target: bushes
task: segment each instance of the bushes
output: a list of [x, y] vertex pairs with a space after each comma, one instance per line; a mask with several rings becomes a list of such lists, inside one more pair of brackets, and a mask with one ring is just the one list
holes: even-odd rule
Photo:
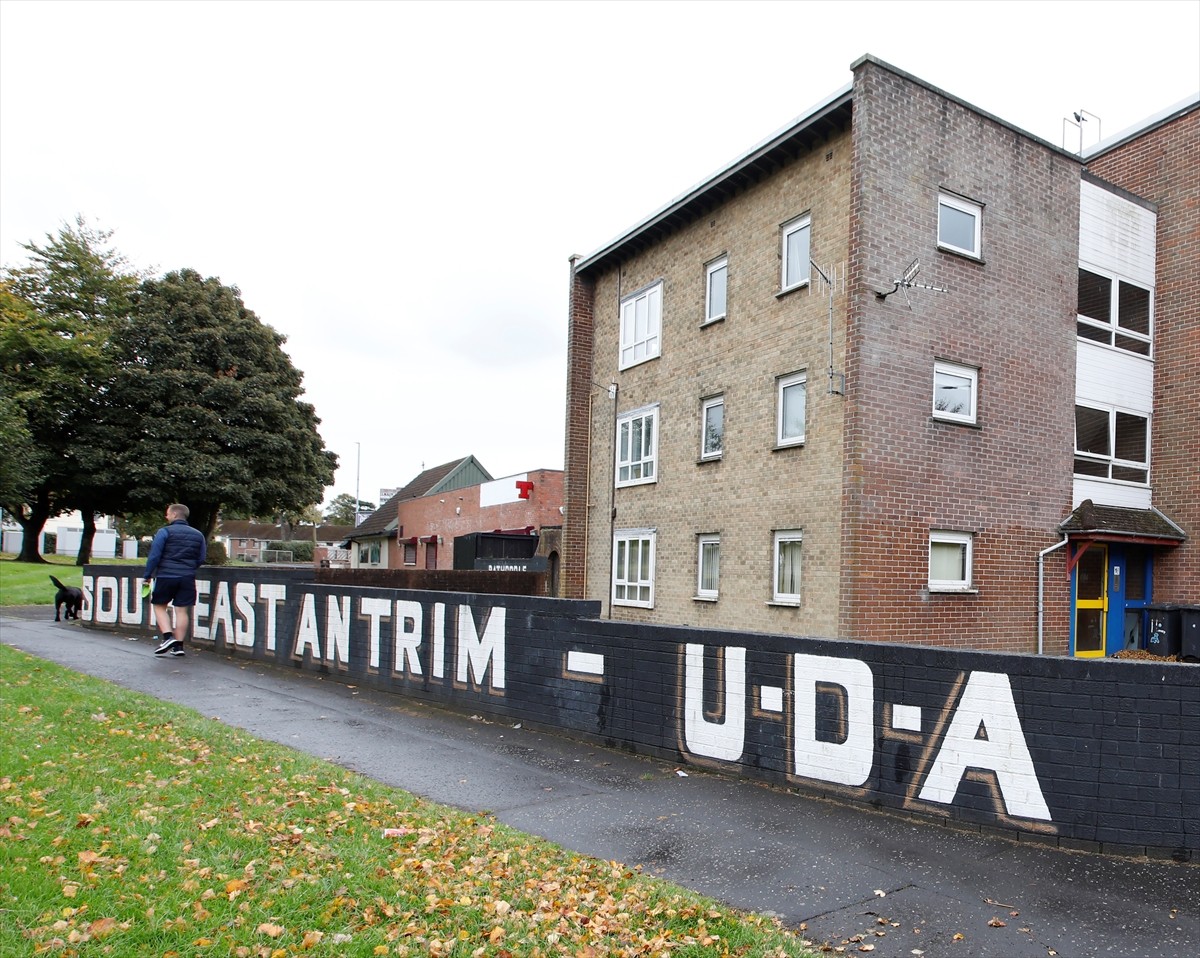
[[207, 544], [207, 555], [205, 565], [222, 566], [228, 563], [228, 557], [226, 548], [223, 542], [216, 541], [209, 541]]
[[290, 540], [286, 541], [271, 541], [266, 549], [273, 551], [292, 552], [292, 561], [298, 563], [312, 563], [314, 554], [314, 545], [312, 541], [302, 540]]

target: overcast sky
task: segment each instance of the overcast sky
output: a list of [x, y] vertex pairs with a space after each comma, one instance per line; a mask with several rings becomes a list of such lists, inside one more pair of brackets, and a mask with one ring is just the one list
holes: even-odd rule
[[239, 288], [247, 306], [282, 335], [341, 467], [325, 501], [345, 492], [378, 503], [380, 487], [403, 486], [423, 469], [473, 453], [495, 477], [563, 465], [568, 257], [591, 253], [782, 127], [851, 79], [849, 64], [867, 52], [1047, 141], [1064, 145], [1064, 117], [1085, 109], [1084, 145], [1118, 132], [1200, 90], [1200, 2], [749, 2], [158, 2], [0, 0], [0, 262], [22, 263], [21, 241], [39, 241], [81, 213], [137, 266], [160, 272], [189, 267]]

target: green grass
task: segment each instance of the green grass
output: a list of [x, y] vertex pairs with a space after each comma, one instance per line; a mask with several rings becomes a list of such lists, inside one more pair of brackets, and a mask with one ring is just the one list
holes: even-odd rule
[[809, 954], [801, 940], [762, 916], [746, 915], [615, 862], [584, 858], [506, 827], [487, 815], [471, 815], [436, 805], [276, 744], [261, 741], [196, 714], [0, 646], [0, 912], [0, 955], [238, 956], [242, 958], [351, 955], [490, 956], [800, 956]]
[[[76, 566], [74, 556], [54, 555], [45, 555], [46, 564], [17, 562], [14, 554], [0, 554], [0, 606], [39, 605], [53, 605], [56, 590], [48, 576], [53, 575], [68, 586], [81, 586], [83, 567]], [[102, 559], [103, 564], [144, 565], [145, 559]]]

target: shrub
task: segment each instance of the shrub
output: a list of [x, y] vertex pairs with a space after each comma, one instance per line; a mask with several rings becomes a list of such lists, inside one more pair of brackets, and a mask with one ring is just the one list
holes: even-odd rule
[[298, 563], [311, 563], [313, 559], [314, 544], [307, 540], [289, 540], [287, 541], [273, 541], [268, 544], [268, 550], [277, 551], [287, 551], [292, 553], [292, 561]]
[[224, 543], [217, 541], [211, 541], [207, 543], [207, 552], [206, 565], [220, 566], [225, 565], [228, 561], [228, 555]]

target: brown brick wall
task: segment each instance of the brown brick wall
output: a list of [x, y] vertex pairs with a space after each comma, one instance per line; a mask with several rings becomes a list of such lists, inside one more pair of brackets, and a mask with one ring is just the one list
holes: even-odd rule
[[[848, 130], [806, 152], [774, 174], [645, 251], [631, 255], [619, 269], [595, 277], [595, 383], [618, 380], [620, 413], [660, 403], [658, 482], [615, 490], [616, 529], [650, 527], [658, 531], [654, 610], [615, 607], [613, 618], [703, 626], [833, 635], [836, 630], [838, 569], [840, 561], [841, 397], [828, 395], [829, 300], [820, 282], [780, 295], [780, 225], [800, 214], [811, 213], [811, 255], [826, 271], [844, 275], [848, 229], [850, 140]], [[608, 612], [611, 543], [610, 500], [613, 484], [613, 405], [602, 387], [592, 390], [591, 504], [588, 529], [587, 597], [602, 599]], [[618, 372], [619, 305], [623, 296], [661, 279], [664, 283], [661, 357]], [[803, 529], [802, 601], [798, 608], [772, 605], [773, 529]], [[807, 372], [806, 442], [803, 446], [776, 450], [776, 377], [802, 370]], [[725, 448], [721, 460], [699, 462], [701, 401], [720, 392], [725, 400]], [[696, 601], [698, 534], [721, 535], [720, 595], [717, 603]], [[729, 259], [727, 318], [704, 326], [705, 265], [724, 253]], [[839, 284], [835, 302], [835, 366], [841, 370], [846, 299]]]
[[[1076, 272], [1078, 260], [1079, 165], [1075, 160], [867, 60], [855, 72], [850, 331], [847, 336], [848, 380], [840, 631], [843, 636], [1033, 652], [1036, 632], [1037, 554], [1060, 538], [1055, 528], [1070, 509], [1072, 488]], [[930, 593], [927, 586], [929, 533], [936, 528], [974, 533], [974, 595]], [[938, 358], [979, 368], [978, 428], [938, 422], [931, 417], [933, 365]], [[937, 250], [937, 197], [943, 188], [983, 204], [982, 262]], [[1057, 610], [1047, 625], [1057, 652], [1065, 649], [1067, 590], [1060, 555], [1048, 560], [1047, 607]], [[873, 291], [887, 290], [914, 258], [924, 267], [916, 280], [947, 287], [946, 294], [916, 289], [880, 300]]]
[[1151, 478], [1154, 505], [1185, 529], [1190, 538], [1181, 548], [1156, 552], [1154, 599], [1159, 602], [1200, 603], [1200, 340], [1200, 110], [1195, 110], [1088, 162], [1090, 172], [1157, 204], [1157, 264], [1154, 314], [1155, 395], [1152, 431]]
[[594, 394], [593, 375], [594, 327], [593, 323], [594, 287], [590, 281], [575, 274], [575, 259], [572, 257], [569, 296], [564, 470], [565, 474], [560, 594], [566, 598], [583, 598], [586, 594], [585, 580], [588, 557], [589, 476], [588, 467], [592, 453], [590, 414]]

